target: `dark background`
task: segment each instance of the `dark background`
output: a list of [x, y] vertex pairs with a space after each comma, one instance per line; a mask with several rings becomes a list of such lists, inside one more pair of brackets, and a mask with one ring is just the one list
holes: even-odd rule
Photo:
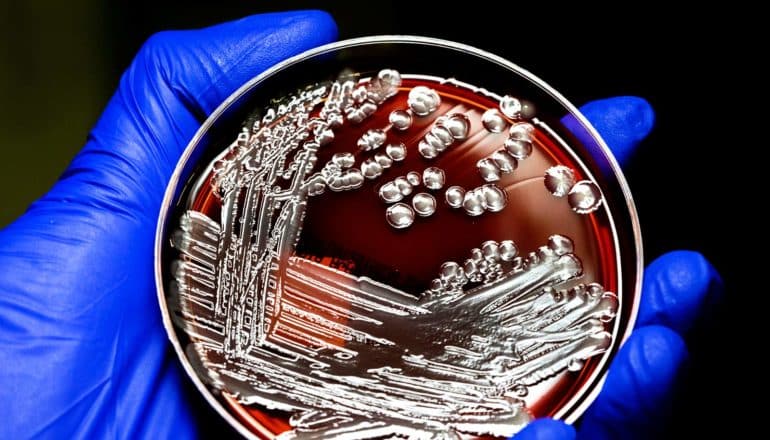
[[754, 233], [734, 214], [732, 197], [741, 191], [744, 172], [730, 163], [741, 144], [734, 139], [736, 107], [727, 71], [739, 69], [721, 48], [732, 32], [725, 10], [700, 9], [697, 16], [625, 1], [623, 8], [595, 10], [585, 4], [575, 11], [552, 4], [510, 4], [505, 11], [495, 2], [440, 3], [436, 2], [358, 2], [260, 1], [145, 0], [125, 1], [70, 0], [66, 1], [0, 1], [0, 197], [0, 227], [10, 222], [52, 184], [81, 145], [134, 53], [148, 36], [160, 30], [199, 27], [258, 12], [316, 7], [330, 11], [338, 22], [341, 38], [375, 34], [414, 34], [441, 37], [470, 44], [503, 56], [536, 74], [578, 105], [593, 99], [618, 95], [639, 95], [649, 100], [657, 112], [657, 125], [626, 171], [641, 216], [647, 261], [671, 249], [695, 249], [705, 254], [722, 272], [728, 286], [728, 298], [691, 339], [692, 364], [685, 377], [682, 396], [674, 402], [672, 438], [685, 435], [708, 418], [708, 426], [724, 427], [733, 422], [731, 408], [737, 394], [734, 366], [739, 322], [735, 297], [746, 291], [738, 274], [746, 259], [738, 247]]

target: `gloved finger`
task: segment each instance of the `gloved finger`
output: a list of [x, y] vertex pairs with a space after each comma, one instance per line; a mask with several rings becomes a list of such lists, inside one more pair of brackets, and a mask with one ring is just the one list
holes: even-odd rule
[[581, 106], [580, 110], [597, 130], [613, 152], [620, 165], [624, 165], [630, 157], [637, 146], [652, 130], [655, 119], [654, 111], [648, 102], [642, 98], [631, 96], [617, 97], [593, 101]]
[[550, 419], [538, 419], [531, 423], [512, 438], [515, 440], [572, 440], [577, 436], [573, 427], [561, 421]]
[[155, 219], [163, 192], [172, 171], [182, 151], [199, 127], [204, 117], [243, 83], [279, 61], [308, 49], [332, 41], [336, 36], [336, 26], [328, 14], [318, 11], [295, 11], [284, 13], [263, 14], [200, 30], [162, 32], [150, 38], [122, 77], [119, 88], [91, 133], [87, 144], [74, 160], [59, 182], [38, 205], [53, 201], [74, 200], [93, 207]]
[[699, 253], [691, 251], [674, 251], [661, 256], [650, 264], [645, 271], [641, 300], [636, 326], [663, 325], [684, 336], [692, 329], [698, 317], [703, 315], [719, 301], [723, 293], [723, 283], [715, 268]]
[[637, 329], [619, 351], [610, 368], [602, 391], [584, 416], [578, 431], [578, 439], [643, 439], [658, 438], [657, 432], [664, 427], [674, 389], [674, 385], [688, 356], [687, 350], [683, 340], [677, 333], [665, 327], [659, 326], [650, 326]]
[[[648, 102], [642, 98], [630, 96], [622, 96], [592, 101], [579, 108], [581, 112], [596, 129], [607, 144], [621, 166], [627, 163], [634, 150], [643, 139], [647, 137], [653, 127], [655, 119], [654, 111]], [[575, 118], [569, 115], [561, 120], [569, 129], [579, 137], [585, 132]]]

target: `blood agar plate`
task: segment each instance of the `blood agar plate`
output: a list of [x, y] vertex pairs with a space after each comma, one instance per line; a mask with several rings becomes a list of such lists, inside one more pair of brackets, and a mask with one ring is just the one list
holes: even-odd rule
[[457, 43], [417, 37], [385, 36], [344, 41], [315, 49], [281, 63], [245, 84], [210, 116], [185, 151], [169, 184], [158, 226], [156, 269], [159, 298], [170, 340], [190, 377], [213, 407], [246, 437], [287, 439], [466, 438], [511, 436], [536, 417], [549, 416], [574, 422], [596, 394], [611, 359], [634, 324], [641, 279], [641, 244], [634, 206], [620, 170], [600, 137], [565, 98], [528, 72], [497, 56]]

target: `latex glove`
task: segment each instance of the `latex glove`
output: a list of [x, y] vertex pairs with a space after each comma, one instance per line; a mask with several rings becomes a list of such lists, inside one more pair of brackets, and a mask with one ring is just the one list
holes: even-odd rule
[[[148, 41], [122, 78], [119, 89], [89, 137], [89, 141], [51, 191], [33, 205], [24, 216], [0, 232], [0, 398], [4, 421], [0, 426], [0, 438], [186, 437], [195, 435], [195, 426], [183, 395], [178, 363], [168, 347], [156, 301], [153, 270], [153, 245], [156, 221], [163, 192], [180, 154], [205, 117], [242, 83], [283, 58], [335, 39], [336, 27], [328, 15], [316, 11], [261, 15], [197, 31], [159, 33]], [[661, 371], [675, 372], [685, 350], [674, 332], [657, 327], [633, 337], [613, 365], [608, 384], [616, 377], [626, 403], [629, 377], [651, 377], [657, 394], [645, 389], [634, 395], [640, 405], [611, 413], [619, 394], [609, 387], [588, 414], [584, 429], [620, 430], [633, 426], [637, 411], [666, 402], [667, 382], [655, 379]], [[690, 324], [704, 295], [694, 294], [693, 285], [682, 281], [677, 292], [688, 292], [685, 303], [669, 289], [645, 294], [640, 323], [681, 323], [680, 329]], [[606, 121], [597, 125], [611, 144], [621, 138], [629, 150], [646, 132], [628, 110], [628, 99], [598, 101], [586, 112], [594, 119], [600, 116]], [[689, 254], [664, 260], [648, 279], [679, 273], [679, 279], [703, 280], [702, 267], [686, 264], [702, 258]], [[520, 438], [558, 433], [568, 436], [574, 433], [565, 425], [550, 421], [534, 423]], [[681, 356], [657, 355], [655, 364], [639, 362], [639, 351], [661, 353], [675, 346]], [[672, 309], [657, 306], [669, 300], [679, 305], [668, 315], [655, 311]]]

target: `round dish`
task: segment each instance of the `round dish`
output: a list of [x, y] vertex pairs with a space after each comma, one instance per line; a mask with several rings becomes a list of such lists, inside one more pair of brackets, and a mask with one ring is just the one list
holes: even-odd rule
[[344, 41], [317, 48], [283, 62], [243, 85], [208, 118], [183, 154], [168, 187], [158, 225], [155, 268], [159, 300], [171, 342], [190, 377], [212, 406], [244, 435], [255, 438], [465, 438], [513, 435], [535, 416], [548, 416], [574, 421], [597, 394], [610, 360], [633, 326], [641, 287], [641, 241], [635, 209], [622, 173], [598, 134], [564, 97], [525, 70], [496, 56], [462, 44], [420, 37], [382, 36]]

